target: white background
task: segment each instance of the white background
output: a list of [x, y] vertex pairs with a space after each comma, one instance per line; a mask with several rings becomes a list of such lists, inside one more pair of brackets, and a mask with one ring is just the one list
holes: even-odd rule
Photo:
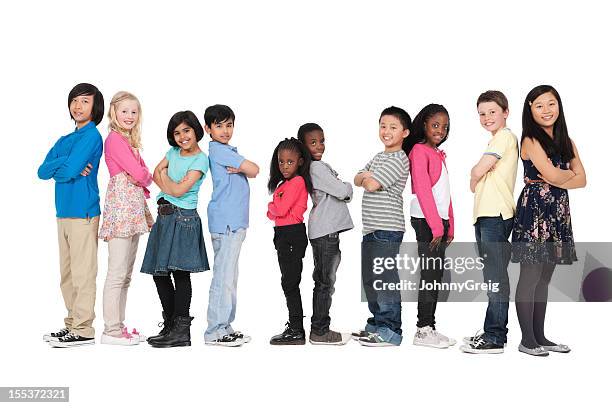
[[[314, 120], [324, 128], [327, 148], [324, 158], [348, 181], [382, 147], [376, 134], [379, 111], [392, 104], [406, 108], [413, 118], [421, 107], [430, 102], [443, 103], [450, 112], [451, 132], [445, 145], [456, 217], [456, 241], [473, 241], [469, 172], [489, 138], [479, 124], [474, 101], [486, 89], [502, 89], [510, 100], [509, 126], [520, 136], [522, 100], [531, 88], [544, 82], [556, 86], [562, 97], [570, 135], [577, 144], [588, 175], [587, 189], [570, 191], [576, 241], [609, 241], [609, 102], [610, 97], [609, 14], [598, 2], [580, 1], [569, 6], [556, 2], [430, 2], [309, 2], [297, 5], [287, 2], [172, 2], [163, 7], [123, 2], [24, 2], [3, 4], [0, 19], [2, 62], [0, 110], [2, 119], [2, 257], [4, 266], [0, 286], [0, 386], [69, 386], [73, 406], [117, 406], [174, 403], [178, 406], [228, 406], [260, 404], [265, 406], [412, 405], [416, 403], [447, 405], [585, 404], [600, 401], [609, 385], [610, 304], [551, 303], [547, 321], [549, 338], [571, 345], [573, 353], [540, 359], [516, 352], [521, 333], [511, 304], [509, 345], [503, 356], [462, 355], [457, 346], [443, 351], [412, 346], [417, 304], [404, 303], [404, 344], [397, 348], [369, 349], [354, 342], [344, 347], [269, 347], [268, 338], [281, 330], [287, 314], [272, 239], [272, 225], [265, 217], [267, 175], [272, 151], [280, 139], [295, 136], [299, 125]], [[53, 183], [37, 180], [36, 171], [55, 139], [73, 130], [66, 104], [68, 90], [81, 81], [98, 85], [108, 103], [115, 92], [126, 89], [139, 97], [143, 107], [143, 157], [152, 169], [168, 148], [164, 133], [170, 116], [178, 110], [192, 109], [202, 121], [204, 107], [216, 103], [229, 104], [238, 115], [232, 144], [263, 170], [251, 184], [251, 226], [242, 250], [236, 328], [253, 336], [253, 342], [236, 350], [203, 346], [210, 273], [193, 276], [192, 347], [158, 351], [145, 345], [129, 348], [100, 345], [68, 350], [52, 349], [41, 340], [43, 332], [61, 327], [64, 311], [59, 286]], [[368, 307], [360, 302], [359, 261], [361, 190], [349, 206], [357, 229], [341, 235], [343, 252], [332, 309], [332, 327], [346, 332], [363, 326]], [[126, 323], [148, 334], [156, 332], [161, 310], [151, 278], [135, 271], [129, 297]], [[485, 303], [439, 304], [437, 318], [439, 331], [459, 339], [482, 326]], [[102, 290], [106, 269], [107, 245], [100, 241], [96, 335], [102, 331]], [[311, 314], [312, 258], [308, 249], [303, 276], [302, 293], [307, 323]], [[199, 210], [204, 222], [212, 185], [207, 177], [200, 192]], [[101, 163], [99, 181], [102, 202], [108, 178], [106, 167]], [[147, 239], [142, 238], [136, 263], [139, 268]], [[409, 227], [404, 240], [414, 242], [414, 233]], [[204, 234], [212, 262], [210, 236]], [[107, 135], [106, 118], [98, 128]], [[207, 136], [200, 145], [207, 152]]]

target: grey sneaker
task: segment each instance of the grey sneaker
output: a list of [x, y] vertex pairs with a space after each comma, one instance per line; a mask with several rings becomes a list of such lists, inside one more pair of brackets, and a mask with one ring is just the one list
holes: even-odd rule
[[361, 338], [367, 338], [371, 333], [364, 330], [357, 330], [359, 331], [352, 332], [351, 335], [352, 339], [357, 341]]
[[347, 333], [340, 333], [332, 330], [328, 330], [324, 335], [318, 335], [311, 331], [309, 338], [309, 342], [314, 345], [344, 345], [348, 343], [351, 338], [351, 335]]
[[528, 348], [524, 346], [520, 343], [518, 349], [520, 353], [521, 352], [531, 355], [536, 356], [547, 356], [550, 354], [543, 347], [539, 346], [538, 346], [534, 348]]

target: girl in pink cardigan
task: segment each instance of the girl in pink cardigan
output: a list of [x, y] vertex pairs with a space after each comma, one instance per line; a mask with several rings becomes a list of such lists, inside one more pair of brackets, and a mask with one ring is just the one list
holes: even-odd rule
[[134, 345], [140, 342], [140, 335], [134, 328], [131, 333], [124, 324], [127, 294], [138, 245], [139, 236], [150, 231], [153, 220], [146, 203], [149, 193], [148, 187], [152, 181], [152, 176], [139, 153], [141, 147], [140, 136], [141, 108], [138, 98], [127, 92], [119, 92], [112, 99], [109, 111], [110, 135], [105, 139], [104, 148], [105, 160], [110, 174], [103, 214], [103, 223], [98, 237], [108, 242], [108, 270], [103, 293], [103, 314], [105, 325], [101, 340], [102, 344], [125, 345]]
[[442, 105], [430, 104], [423, 108], [415, 118], [410, 135], [405, 141], [403, 147], [410, 160], [412, 192], [416, 197], [412, 200], [410, 208], [411, 224], [416, 233], [419, 256], [423, 258], [421, 262], [421, 281], [419, 286], [417, 331], [414, 337], [414, 345], [438, 348], [448, 348], [457, 342], [437, 332], [435, 324], [435, 313], [438, 296], [436, 285], [442, 282], [445, 247], [452, 241], [454, 234], [454, 223], [449, 181], [444, 152], [437, 148], [448, 138], [449, 126], [449, 116], [447, 111]]

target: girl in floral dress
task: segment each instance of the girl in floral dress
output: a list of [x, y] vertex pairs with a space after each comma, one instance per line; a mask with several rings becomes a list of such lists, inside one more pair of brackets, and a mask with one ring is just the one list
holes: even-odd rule
[[98, 236], [108, 243], [108, 270], [103, 293], [103, 314], [105, 325], [101, 340], [102, 344], [125, 345], [134, 345], [140, 342], [140, 335], [134, 328], [131, 333], [124, 324], [127, 294], [137, 250], [140, 235], [149, 232], [153, 221], [146, 203], [149, 193], [147, 187], [152, 183], [152, 176], [139, 153], [141, 146], [140, 130], [141, 118], [141, 107], [137, 97], [127, 92], [119, 92], [112, 99], [108, 115], [110, 131], [104, 145], [105, 160], [110, 173], [103, 214], [103, 222]]
[[575, 145], [569, 137], [559, 94], [552, 86], [542, 85], [530, 91], [525, 100], [523, 111], [523, 129], [521, 141], [521, 158], [523, 162], [525, 185], [518, 200], [512, 236], [513, 247], [512, 262], [520, 262], [520, 275], [515, 298], [517, 313], [522, 333], [519, 351], [532, 355], [547, 356], [549, 352], [569, 353], [570, 347], [547, 340], [544, 334], [544, 325], [548, 295], [548, 287], [556, 264], [569, 264], [577, 260], [572, 230], [568, 193], [567, 189], [580, 188], [586, 186], [586, 176]]

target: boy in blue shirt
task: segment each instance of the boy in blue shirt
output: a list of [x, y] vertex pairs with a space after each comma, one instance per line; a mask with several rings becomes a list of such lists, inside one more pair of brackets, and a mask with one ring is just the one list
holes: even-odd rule
[[68, 106], [70, 114], [76, 125], [75, 131], [59, 139], [51, 149], [38, 170], [38, 178], [45, 180], [53, 179], [55, 183], [55, 201], [60, 255], [61, 291], [68, 314], [64, 321], [65, 327], [59, 331], [45, 334], [43, 339], [54, 347], [71, 347], [95, 343], [93, 327], [97, 269], [97, 238], [100, 210], [97, 176], [100, 158], [102, 153], [102, 137], [95, 126], [101, 122], [104, 112], [104, 101], [101, 92], [92, 84], [82, 83], [75, 86], [70, 92], [68, 98]]
[[230, 107], [223, 105], [214, 105], [207, 108], [204, 115], [206, 133], [210, 133], [209, 153], [210, 169], [213, 182], [213, 194], [208, 206], [208, 222], [214, 253], [213, 277], [211, 282], [207, 317], [208, 327], [205, 333], [205, 343], [209, 345], [238, 346], [250, 341], [250, 337], [235, 330], [230, 326], [235, 317], [239, 253], [245, 238], [249, 220], [249, 186], [247, 178], [255, 178], [260, 170], [256, 164], [246, 159], [237, 152], [237, 148], [228, 144], [233, 134], [235, 116]]

